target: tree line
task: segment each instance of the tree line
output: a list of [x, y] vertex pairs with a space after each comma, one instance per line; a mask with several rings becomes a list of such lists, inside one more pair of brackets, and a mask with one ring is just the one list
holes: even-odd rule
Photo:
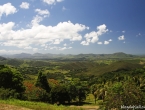
[[80, 103], [85, 100], [89, 90], [85, 84], [81, 83], [81, 81], [76, 79], [76, 80], [68, 82], [63, 82], [56, 84], [51, 87], [50, 86], [47, 79], [47, 76], [40, 71], [39, 70], [38, 76], [36, 82], [24, 81], [21, 73], [19, 72], [14, 68], [12, 68], [8, 66], [1, 65], [0, 68], [0, 97], [1, 99], [16, 98], [24, 100], [34, 101], [49, 102], [47, 103], [68, 104], [72, 102], [72, 101], [76, 101], [79, 103]]
[[145, 67], [140, 69], [128, 70], [122, 70], [106, 73], [101, 75], [97, 77], [93, 76], [88, 77], [87, 81], [83, 81], [78, 78], [73, 78], [72, 80], [68, 81], [64, 81], [58, 82], [58, 81], [54, 79], [52, 81], [52, 79], [48, 81], [48, 76], [41, 71], [38, 72], [37, 80], [34, 82], [28, 81], [24, 81], [23, 78], [22, 74], [14, 68], [5, 65], [1, 65], [0, 68], [0, 99], [17, 98], [17, 99], [33, 101], [38, 101], [50, 103], [55, 104], [53, 103], [60, 104], [69, 104], [73, 102], [77, 102], [79, 104], [84, 101], [89, 93], [93, 94], [94, 98], [94, 102], [95, 104], [98, 100], [102, 101], [101, 105], [102, 109], [106, 109], [106, 110], [114, 108], [115, 109], [120, 109], [121, 105], [127, 106], [132, 105], [142, 105], [142, 107], [145, 103]]

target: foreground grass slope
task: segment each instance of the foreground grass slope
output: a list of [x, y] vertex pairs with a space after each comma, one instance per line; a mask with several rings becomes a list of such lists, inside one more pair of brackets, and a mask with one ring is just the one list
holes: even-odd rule
[[[46, 103], [36, 102], [26, 101], [22, 101], [14, 99], [9, 99], [11, 100], [0, 100], [1, 109], [3, 104], [3, 106], [3, 107], [7, 105], [4, 105], [5, 104], [7, 104], [8, 108], [9, 106], [14, 107], [10, 109], [13, 110], [15, 110], [13, 108], [17, 109], [18, 110], [31, 110], [29, 109], [36, 110], [69, 110], [67, 109], [72, 110], [83, 110], [83, 108], [79, 107], [72, 107], [60, 105], [60, 106], [48, 104]], [[12, 106], [13, 105], [15, 106]]]

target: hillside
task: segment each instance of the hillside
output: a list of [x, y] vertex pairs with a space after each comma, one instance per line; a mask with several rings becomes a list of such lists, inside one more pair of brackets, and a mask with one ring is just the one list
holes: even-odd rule
[[[73, 65], [73, 69], [74, 68], [76, 68], [76, 70], [74, 70], [74, 73], [78, 74], [87, 75], [93, 75], [97, 76], [101, 75], [105, 73], [116, 71], [120, 71], [123, 70], [127, 71], [129, 70], [133, 70], [137, 68], [141, 68], [144, 66], [136, 63], [132, 63], [128, 61], [117, 61], [110, 64], [111, 65], [103, 64], [99, 64], [95, 63], [97, 64], [93, 63], [95, 64], [92, 63], [92, 65], [89, 65], [89, 63], [83, 63], [82, 66], [78, 63], [76, 67], [76, 65]], [[77, 71], [77, 67], [80, 68], [78, 67], [87, 67], [85, 68], [81, 71], [79, 71], [79, 69]], [[69, 66], [68, 64], [66, 67], [66, 69], [68, 65], [69, 68]], [[72, 66], [72, 65], [70, 66], [71, 68]]]
[[0, 57], [0, 61], [6, 60], [7, 59], [1, 56]]

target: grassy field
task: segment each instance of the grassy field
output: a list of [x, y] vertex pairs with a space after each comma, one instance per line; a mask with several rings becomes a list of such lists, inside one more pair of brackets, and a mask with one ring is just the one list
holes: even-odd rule
[[[72, 110], [85, 110], [83, 108], [79, 107], [72, 106], [72, 107], [60, 105], [59, 106], [55, 105], [53, 105], [45, 103], [37, 102], [23, 101], [12, 99], [10, 100], [0, 100], [0, 105], [4, 105], [5, 103], [5, 107], [7, 105], [15, 108], [19, 108], [19, 109], [23, 108], [23, 110], [29, 110], [27, 109], [38, 110], [69, 110], [67, 109]], [[13, 109], [11, 108], [11, 110], [15, 110]], [[15, 106], [12, 106], [13, 105]]]

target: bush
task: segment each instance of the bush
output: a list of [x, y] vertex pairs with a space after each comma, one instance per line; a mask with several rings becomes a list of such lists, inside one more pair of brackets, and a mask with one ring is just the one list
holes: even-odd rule
[[129, 106], [130, 105], [143, 105], [145, 104], [145, 100], [143, 99], [145, 99], [144, 95], [141, 91], [135, 84], [133, 81], [126, 81], [122, 83], [118, 82], [114, 84], [108, 89], [108, 93], [106, 97], [105, 98], [105, 103], [104, 103], [106, 108], [109, 109], [115, 108], [120, 109], [121, 105]]
[[50, 97], [49, 93], [45, 92], [47, 91], [39, 87], [37, 87], [33, 84], [30, 82], [25, 82], [24, 84], [26, 88], [25, 95], [26, 99], [30, 101], [36, 101], [49, 102], [50, 101]]
[[17, 91], [8, 89], [0, 88], [0, 99], [5, 100], [6, 99], [15, 98], [19, 98], [20, 96], [20, 94], [18, 93], [15, 92]]
[[19, 73], [16, 69], [8, 67], [9, 66], [4, 66], [4, 65], [0, 67], [0, 88], [11, 89], [9, 90], [14, 90], [19, 93], [23, 93], [25, 89], [25, 87], [23, 85], [23, 79], [22, 74]]

